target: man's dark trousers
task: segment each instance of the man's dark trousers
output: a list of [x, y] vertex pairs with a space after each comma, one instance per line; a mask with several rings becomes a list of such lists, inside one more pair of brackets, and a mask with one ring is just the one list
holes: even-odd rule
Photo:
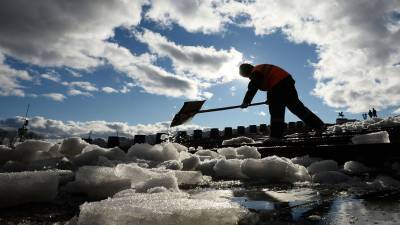
[[291, 76], [288, 76], [271, 89], [273, 90], [267, 92], [268, 103], [269, 105], [269, 110], [271, 118], [270, 124], [271, 128], [271, 132], [270, 136], [277, 138], [282, 138], [284, 133], [285, 125], [284, 119], [285, 115], [285, 109], [286, 107], [294, 114], [302, 120], [308, 126], [315, 129], [322, 129], [324, 125], [323, 121], [306, 107], [304, 105], [299, 99], [295, 86], [295, 82]]

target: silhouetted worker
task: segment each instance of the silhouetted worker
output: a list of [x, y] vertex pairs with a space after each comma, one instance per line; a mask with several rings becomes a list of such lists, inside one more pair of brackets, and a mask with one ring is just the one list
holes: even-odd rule
[[240, 65], [239, 71], [241, 76], [251, 79], [248, 85], [248, 89], [242, 103], [242, 108], [246, 108], [251, 102], [258, 90], [267, 91], [267, 99], [271, 118], [270, 120], [271, 132], [269, 140], [272, 142], [281, 140], [283, 136], [285, 124], [284, 122], [285, 110], [286, 107], [294, 114], [306, 123], [306, 124], [320, 133], [326, 128], [322, 120], [307, 108], [304, 105], [299, 99], [295, 86], [295, 82], [290, 74], [278, 66], [267, 64], [262, 64], [254, 66], [246, 63]]
[[370, 109], [368, 113], [368, 114], [371, 119], [373, 117], [373, 113]]
[[367, 118], [367, 113], [363, 113], [362, 116], [365, 121]]
[[373, 117], [377, 117], [377, 112], [373, 107], [372, 110]]

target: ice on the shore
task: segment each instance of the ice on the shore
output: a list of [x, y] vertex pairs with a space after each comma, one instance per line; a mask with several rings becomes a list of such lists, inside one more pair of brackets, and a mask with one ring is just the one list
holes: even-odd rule
[[72, 137], [74, 138], [70, 138], [64, 139], [60, 147], [59, 148], [59, 152], [66, 156], [71, 157], [72, 157], [81, 153], [83, 149], [89, 145], [89, 144], [80, 138], [78, 137]]
[[313, 162], [309, 167], [308, 165], [307, 169], [310, 174], [315, 174], [324, 171], [337, 171], [338, 169], [338, 165], [336, 161], [332, 160], [323, 160], [321, 161]]
[[369, 168], [367, 167], [363, 164], [359, 162], [355, 161], [349, 161], [344, 164], [344, 171], [347, 173], [357, 175], [365, 173], [369, 171]]
[[239, 136], [241, 137], [231, 138], [233, 139], [224, 140], [222, 143], [222, 145], [235, 145], [252, 144], [256, 142], [251, 138], [243, 136]]
[[203, 161], [197, 166], [196, 170], [201, 171], [202, 174], [204, 175], [211, 176], [215, 176], [214, 166], [218, 161], [218, 159], [210, 159], [212, 160], [207, 160]]
[[166, 225], [184, 224], [199, 225], [219, 225], [238, 224], [240, 219], [247, 215], [248, 211], [237, 204], [228, 200], [215, 202], [216, 201], [201, 199], [191, 199], [188, 194], [177, 192], [167, 192], [147, 194], [127, 192], [119, 197], [108, 199], [102, 201], [82, 204], [80, 208], [81, 209], [78, 222], [79, 225], [94, 224], [92, 225], [113, 224], [117, 224], [122, 225], [126, 224], [133, 225], [155, 225], [159, 224]]
[[261, 159], [248, 159], [244, 160], [241, 166], [243, 173], [250, 178], [255, 179], [262, 179], [268, 182], [278, 182], [291, 183], [310, 180], [310, 176], [307, 171], [307, 169], [303, 166], [295, 164], [289, 159], [282, 157], [272, 156]]
[[384, 143], [390, 143], [389, 135], [387, 131], [379, 131], [381, 132], [377, 132], [366, 134], [353, 136], [351, 140], [353, 144], [365, 144]]
[[60, 177], [57, 173], [50, 171], [36, 171], [34, 172], [4, 173], [0, 173], [0, 207], [7, 207], [14, 206], [26, 203], [35, 202], [45, 202], [54, 200], [58, 193], [58, 188]]

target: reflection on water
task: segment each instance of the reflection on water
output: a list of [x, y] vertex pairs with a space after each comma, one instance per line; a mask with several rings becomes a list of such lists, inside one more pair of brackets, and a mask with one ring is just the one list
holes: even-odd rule
[[316, 190], [309, 188], [295, 188], [283, 190], [272, 190], [264, 188], [235, 188], [222, 190], [208, 189], [198, 189], [193, 193], [191, 193], [193, 198], [210, 199], [217, 201], [222, 198], [229, 199], [258, 214], [260, 219], [260, 224], [296, 224], [336, 225], [349, 224], [400, 224], [400, 199], [391, 198], [369, 199], [358, 199], [335, 192]]

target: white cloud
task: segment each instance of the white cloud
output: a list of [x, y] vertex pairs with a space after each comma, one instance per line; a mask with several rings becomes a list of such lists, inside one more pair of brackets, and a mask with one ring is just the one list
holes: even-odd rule
[[187, 46], [179, 45], [166, 39], [165, 37], [146, 29], [145, 29], [143, 33], [136, 32], [135, 34], [136, 38], [142, 42], [147, 43], [152, 53], [156, 54], [161, 57], [166, 57], [171, 58], [174, 69], [177, 74], [197, 79], [203, 82], [228, 82], [238, 78], [237, 67], [243, 59], [243, 55], [234, 48], [227, 50], [218, 50], [213, 47], [193, 46]]
[[[98, 137], [106, 138], [111, 135], [115, 135], [116, 131], [122, 136], [132, 137], [137, 134], [143, 134], [148, 135], [155, 134], [159, 132], [167, 132], [169, 129], [169, 122], [160, 122], [152, 124], [144, 124], [130, 125], [124, 122], [93, 121], [80, 122], [78, 121], [68, 121], [54, 120], [38, 116], [31, 118], [28, 126], [29, 130], [42, 135], [48, 138], [62, 138], [74, 136], [87, 136], [88, 133], [92, 131], [94, 139]], [[22, 126], [23, 121], [23, 117], [18, 117], [0, 120], [0, 127], [7, 129], [16, 129]], [[191, 131], [195, 129], [202, 129], [202, 127], [195, 125], [181, 125], [178, 130], [184, 130]], [[176, 131], [178, 129], [173, 127], [172, 131]]]
[[115, 89], [111, 87], [104, 87], [103, 86], [102, 91], [109, 94], [113, 93], [117, 93], [119, 92]]
[[[394, 66], [400, 61], [400, 22], [399, 18], [400, 2], [396, 0], [380, 1], [370, 1], [366, 0], [354, 1], [341, 0], [337, 1], [318, 1], [308, 0], [302, 1], [280, 0], [255, 0], [257, 1], [245, 2], [227, 1], [225, 5], [221, 10], [233, 16], [241, 14], [246, 14], [248, 18], [242, 25], [254, 27], [256, 34], [265, 35], [281, 30], [291, 41], [298, 43], [306, 43], [316, 45], [319, 60], [315, 63], [315, 69], [314, 77], [317, 82], [313, 94], [321, 98], [330, 106], [344, 108], [352, 112], [362, 112], [373, 106], [380, 109], [400, 105], [400, 85], [399, 68]], [[259, 10], [267, 6], [268, 10]]]
[[62, 82], [63, 85], [68, 86], [72, 88], [78, 88], [88, 92], [98, 91], [98, 88], [93, 84], [89, 82], [85, 81], [75, 81], [71, 82]]
[[230, 90], [231, 96], [235, 96], [237, 88], [235, 86], [231, 86]]
[[264, 117], [266, 116], [266, 113], [263, 111], [258, 111], [260, 112], [256, 113], [258, 115]]
[[183, 0], [179, 1], [173, 0], [151, 0], [151, 9], [146, 13], [146, 17], [163, 25], [168, 26], [174, 23], [178, 24], [191, 32], [195, 32], [212, 33], [220, 31], [223, 27], [226, 20], [215, 7], [216, 1], [212, 0]]
[[393, 110], [393, 114], [400, 114], [400, 108], [396, 109], [394, 112]]
[[48, 0], [31, 1], [17, 0], [11, 1], [0, 1], [0, 51], [7, 55], [23, 60], [25, 62], [42, 66], [65, 66], [75, 68], [85, 69], [102, 64], [102, 60], [98, 56], [97, 52], [107, 38], [112, 37], [114, 28], [120, 26], [130, 27], [138, 24], [141, 19], [141, 6], [147, 2], [146, 0], [125, 1], [115, 0], [103, 0], [97, 1], [83, 0], [69, 0], [68, 2]]
[[68, 95], [72, 96], [76, 96], [80, 95], [89, 97], [94, 95], [91, 94], [91, 93], [75, 89], [71, 89], [67, 91]]
[[65, 95], [58, 93], [49, 93], [41, 95], [48, 98], [49, 98], [55, 101], [61, 102], [65, 100], [66, 99]]
[[61, 79], [59, 75], [54, 73], [44, 73], [46, 74], [42, 74], [41, 77], [45, 79], [50, 80], [57, 83], [62, 81], [61, 80]]
[[14, 69], [4, 63], [5, 58], [3, 57], [5, 56], [0, 53], [0, 96], [18, 96], [22, 97], [25, 96], [24, 88], [25, 87], [20, 84], [20, 81], [28, 81], [32, 80], [32, 78], [29, 74], [28, 72]]

